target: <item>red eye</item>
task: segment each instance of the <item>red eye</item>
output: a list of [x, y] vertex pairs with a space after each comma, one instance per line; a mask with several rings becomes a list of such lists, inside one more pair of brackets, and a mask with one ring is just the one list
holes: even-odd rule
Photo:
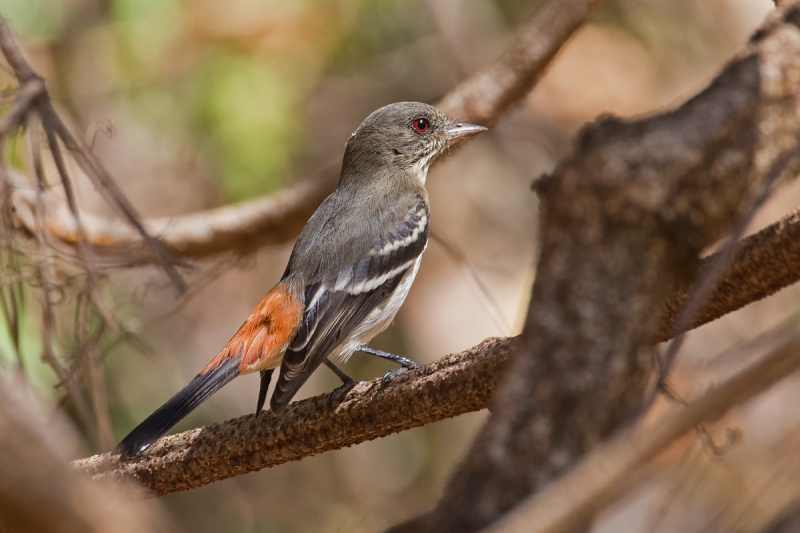
[[419, 133], [423, 133], [427, 132], [430, 126], [429, 121], [425, 118], [416, 118], [412, 123], [413, 128]]

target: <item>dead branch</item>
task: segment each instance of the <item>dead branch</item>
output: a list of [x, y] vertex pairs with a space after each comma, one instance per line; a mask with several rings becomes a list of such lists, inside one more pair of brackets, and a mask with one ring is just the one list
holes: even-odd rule
[[[248, 253], [262, 246], [289, 242], [296, 237], [309, 217], [336, 185], [337, 172], [326, 172], [314, 180], [304, 182], [270, 196], [182, 216], [147, 220], [142, 225], [163, 241], [171, 253], [186, 258], [199, 258], [224, 252]], [[515, 103], [525, 97], [544, 72], [549, 63], [574, 32], [588, 20], [604, 0], [554, 0], [545, 4], [520, 32], [514, 44], [486, 69], [461, 82], [436, 104], [446, 114], [481, 124], [492, 124]], [[159, 257], [143, 249], [140, 228], [119, 221], [85, 217], [85, 232], [97, 255], [111, 262], [151, 262]], [[51, 193], [46, 224], [51, 237], [63, 253], [75, 253], [78, 241], [75, 225], [59, 196]], [[20, 225], [31, 235], [35, 234], [31, 215], [35, 205], [35, 196], [21, 189], [13, 198]]]
[[[85, 265], [89, 278], [94, 276], [93, 257], [73, 196], [71, 184], [60, 149], [59, 140], [64, 144], [104, 198], [116, 209], [135, 230], [138, 236], [179, 291], [184, 293], [187, 287], [176, 269], [164, 243], [151, 235], [142, 223], [138, 214], [96, 157], [70, 131], [63, 122], [53, 106], [43, 80], [30, 66], [19, 47], [6, 20], [0, 15], [0, 50], [12, 69], [21, 88], [13, 109], [1, 125], [6, 134], [16, 126], [22, 126], [23, 119], [30, 113], [38, 115], [46, 134], [47, 141], [57, 167], [64, 191], [67, 205], [75, 231], [75, 252]], [[98, 302], [99, 311], [103, 314], [103, 305]], [[35, 226], [30, 233], [36, 235]]]
[[396, 378], [381, 392], [379, 379], [358, 384], [332, 412], [328, 405], [328, 394], [294, 403], [280, 416], [266, 411], [257, 419], [252, 415], [166, 437], [143, 456], [123, 463], [108, 453], [76, 461], [74, 465], [97, 479], [134, 479], [158, 495], [195, 488], [209, 483], [370, 440], [436, 421], [481, 409], [486, 406], [513, 343], [513, 339], [490, 339], [467, 351], [447, 357]]
[[[736, 405], [745, 402], [800, 369], [800, 337], [797, 333], [798, 322], [796, 318], [775, 332], [770, 332], [771, 350], [734, 375], [711, 387], [686, 406], [677, 405], [656, 419], [626, 430], [598, 447], [573, 468], [539, 493], [529, 498], [508, 515], [487, 529], [485, 533], [548, 533], [567, 532], [624, 493], [643, 465], [654, 458], [679, 437], [704, 423], [715, 421]], [[753, 356], [751, 352], [762, 351], [761, 338], [735, 350]]]
[[[465, 532], [482, 530], [568, 468], [623, 424], [640, 404], [653, 361], [652, 340], [662, 324], [663, 311], [672, 283], [696, 276], [699, 253], [730, 230], [762, 189], [774, 164], [795, 148], [800, 129], [800, 10], [796, 3], [771, 17], [709, 87], [675, 111], [633, 122], [606, 117], [581, 132], [575, 152], [537, 185], [541, 212], [541, 252], [525, 327], [505, 377], [493, 399], [493, 413], [445, 489], [434, 511], [391, 529], [396, 532], [414, 531]], [[785, 170], [797, 174], [797, 160]]]

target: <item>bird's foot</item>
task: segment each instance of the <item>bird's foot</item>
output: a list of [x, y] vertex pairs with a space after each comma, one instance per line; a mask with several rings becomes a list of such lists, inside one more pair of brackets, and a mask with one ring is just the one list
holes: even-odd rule
[[387, 382], [392, 379], [399, 375], [408, 371], [419, 367], [419, 365], [410, 360], [407, 361], [411, 364], [406, 364], [396, 369], [389, 371], [382, 377], [380, 385], [380, 390], [384, 390]]
[[353, 388], [360, 382], [348, 377], [348, 380], [343, 382], [343, 384], [338, 387], [331, 392], [328, 399], [328, 406], [332, 411], [334, 407], [334, 401], [336, 398], [343, 397]]

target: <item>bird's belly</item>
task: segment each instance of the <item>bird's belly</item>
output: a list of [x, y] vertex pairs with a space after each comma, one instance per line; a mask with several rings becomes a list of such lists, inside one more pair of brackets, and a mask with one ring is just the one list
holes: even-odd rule
[[373, 310], [356, 330], [351, 337], [344, 342], [335, 352], [344, 362], [362, 345], [367, 343], [375, 336], [389, 326], [403, 303], [415, 278], [420, 264], [422, 255], [420, 254], [413, 266], [403, 277], [395, 290], [387, 300]]

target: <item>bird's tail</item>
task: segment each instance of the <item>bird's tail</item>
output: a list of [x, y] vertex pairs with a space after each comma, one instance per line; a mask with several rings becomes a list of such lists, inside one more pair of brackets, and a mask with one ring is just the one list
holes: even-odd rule
[[134, 429], [120, 442], [115, 451], [125, 458], [135, 457], [141, 454], [176, 424], [223, 386], [239, 375], [238, 359], [232, 358], [224, 361], [216, 367], [198, 375], [187, 385]]

